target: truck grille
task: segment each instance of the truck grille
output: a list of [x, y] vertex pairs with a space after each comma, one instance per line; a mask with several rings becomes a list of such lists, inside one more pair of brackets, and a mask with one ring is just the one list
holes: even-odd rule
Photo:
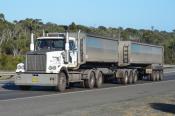
[[45, 71], [46, 69], [46, 55], [44, 54], [27, 54], [27, 58], [26, 61], [27, 59], [26, 63], [27, 65], [26, 70], [32, 72], [30, 71], [35, 71], [33, 72], [38, 71]]

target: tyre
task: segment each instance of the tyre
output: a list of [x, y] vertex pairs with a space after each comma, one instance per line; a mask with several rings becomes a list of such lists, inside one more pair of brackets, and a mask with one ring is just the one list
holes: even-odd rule
[[56, 88], [57, 91], [61, 92], [65, 91], [66, 87], [66, 74], [64, 72], [60, 72], [59, 75], [58, 80], [58, 84]]
[[159, 80], [162, 81], [163, 79], [163, 71], [159, 71]]
[[151, 77], [151, 81], [156, 81], [156, 71], [152, 71]]
[[103, 80], [103, 76], [102, 72], [97, 70], [96, 73], [95, 87], [100, 88], [102, 86]]
[[85, 79], [84, 82], [85, 88], [93, 89], [92, 88], [94, 87], [95, 83], [95, 75], [94, 71], [90, 71], [88, 75], [88, 79]]
[[127, 84], [128, 82], [128, 72], [126, 71], [122, 73], [125, 73], [123, 74], [123, 78], [121, 80], [122, 84]]
[[131, 70], [129, 75], [128, 82], [130, 84], [134, 83], [133, 82], [133, 71]]
[[133, 83], [136, 83], [138, 79], [138, 74], [136, 70], [133, 75]]
[[117, 78], [117, 84], [121, 84], [121, 78]]
[[21, 85], [18, 87], [22, 90], [30, 90], [31, 88], [31, 86], [27, 86]]
[[156, 71], [156, 81], [159, 81], [160, 79], [159, 71]]
[[151, 81], [151, 74], [148, 74], [147, 76], [147, 80], [150, 81]]

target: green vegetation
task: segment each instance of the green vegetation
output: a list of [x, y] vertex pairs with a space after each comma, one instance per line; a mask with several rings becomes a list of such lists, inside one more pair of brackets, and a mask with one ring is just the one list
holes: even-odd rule
[[24, 57], [19, 55], [19, 56], [6, 55], [4, 54], [2, 55], [1, 53], [0, 58], [0, 69], [3, 70], [12, 70], [16, 69], [16, 66], [19, 62], [23, 62], [24, 61]]
[[4, 14], [0, 13], [0, 70], [14, 70], [16, 67], [17, 62], [21, 62], [24, 58], [25, 53], [29, 50], [30, 37], [30, 33], [33, 32], [35, 33], [35, 37], [41, 36], [43, 32], [44, 29], [46, 33], [49, 32], [66, 32], [64, 31], [68, 30], [71, 32], [77, 32], [79, 29], [84, 32], [98, 35], [110, 37], [115, 38], [120, 38], [120, 40], [129, 40], [136, 41], [153, 44], [160, 45], [164, 46], [165, 51], [164, 60], [165, 58], [165, 63], [171, 64], [175, 63], [175, 53], [174, 55], [175, 47], [175, 29], [171, 32], [162, 31], [156, 30], [152, 27], [152, 29], [151, 30], [147, 30], [143, 29], [138, 30], [130, 28], [123, 29], [122, 27], [117, 28], [100, 26], [96, 28], [94, 27], [89, 27], [82, 25], [76, 25], [74, 22], [67, 26], [68, 25], [60, 25], [49, 22], [45, 24], [39, 19], [32, 19], [28, 18], [24, 20], [9, 22], [6, 20]]

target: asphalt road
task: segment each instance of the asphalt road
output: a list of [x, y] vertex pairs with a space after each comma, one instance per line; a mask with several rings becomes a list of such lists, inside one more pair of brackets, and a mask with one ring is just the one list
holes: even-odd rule
[[[56, 94], [62, 94], [60, 93], [55, 91], [54, 88], [50, 87], [45, 87], [41, 86], [40, 88], [39, 86], [31, 87], [33, 88], [29, 91], [23, 91], [21, 90], [16, 86], [12, 83], [8, 83], [4, 84], [1, 84], [0, 87], [0, 100], [4, 100], [11, 99], [20, 98], [29, 97], [45, 95]], [[71, 88], [66, 90], [64, 93], [80, 91], [84, 91], [89, 89], [83, 88], [78, 84], [74, 84], [76, 85], [71, 86]], [[171, 80], [175, 80], [175, 76], [174, 78], [175, 72], [172, 70], [168, 70], [164, 75], [164, 81]], [[100, 89], [114, 87], [118, 87], [125, 86], [125, 85], [113, 83], [109, 82], [110, 83], [104, 83], [102, 87], [98, 89]], [[141, 80], [143, 81], [139, 81], [135, 84], [138, 84], [151, 83], [151, 81], [148, 81], [144, 80], [146, 81]]]
[[65, 112], [71, 111], [75, 109], [88, 108], [86, 107], [96, 106], [109, 103], [116, 102], [120, 102], [125, 100], [134, 99], [141, 97], [152, 95], [166, 91], [174, 91], [175, 85], [175, 72], [171, 71], [170, 72], [165, 74], [165, 76], [164, 81], [158, 82], [143, 81], [139, 81], [137, 84], [133, 85], [124, 86], [119, 84], [104, 84], [102, 88], [98, 89], [89, 90], [87, 89], [77, 87], [73, 87], [69, 89], [64, 93], [59, 93], [54, 91], [53, 88], [44, 87], [33, 87], [31, 91], [22, 91], [12, 84], [9, 84], [1, 85], [0, 92], [0, 116], [11, 116], [9, 115], [18, 116], [53, 116], [63, 114], [63, 116]]

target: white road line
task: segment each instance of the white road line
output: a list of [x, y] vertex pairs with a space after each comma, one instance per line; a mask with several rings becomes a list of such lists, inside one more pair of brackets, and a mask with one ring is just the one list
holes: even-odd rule
[[14, 91], [12, 90], [0, 89], [0, 92], [3, 92], [6, 91], [4, 92], [9, 91]]
[[113, 88], [117, 89], [130, 87], [141, 86], [146, 85], [150, 85], [162, 83], [167, 83], [173, 81], [175, 81], [175, 80], [168, 80], [166, 81], [158, 81], [150, 83], [137, 84], [124, 86], [111, 87], [107, 88], [93, 89], [89, 90], [77, 91], [73, 92], [61, 93], [52, 94], [46, 95], [41, 95], [29, 97], [17, 98], [12, 99], [0, 100], [0, 102], [5, 102], [3, 101], [8, 102], [16, 100], [24, 100], [37, 98], [48, 97], [55, 96], [66, 95], [78, 93], [92, 92], [99, 91], [103, 91], [104, 90], [115, 89]]

